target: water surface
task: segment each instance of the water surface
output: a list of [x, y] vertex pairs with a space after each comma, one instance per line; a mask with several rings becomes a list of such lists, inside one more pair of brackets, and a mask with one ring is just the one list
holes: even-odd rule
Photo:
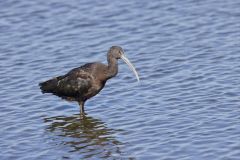
[[[173, 0], [153, 1], [117, 1], [78, 0], [62, 1], [57, 0], [39, 1], [23, 1], [9, 0], [0, 2], [0, 98], [1, 102], [0, 113], [0, 160], [18, 159], [22, 160], [37, 159], [41, 160], [72, 159], [174, 159], [182, 160], [199, 159], [239, 159], [240, 155], [240, 35], [240, 3], [234, 0], [182, 1]], [[123, 62], [119, 61], [119, 74], [114, 78], [108, 81], [105, 87], [98, 95], [87, 102], [85, 108], [88, 115], [83, 120], [79, 116], [79, 108], [77, 103], [70, 103], [49, 94], [42, 95], [37, 84], [52, 77], [64, 74], [71, 69], [92, 61], [106, 62], [106, 52], [111, 45], [119, 45], [123, 47], [128, 57], [135, 65], [140, 75], [141, 81], [139, 85], [134, 76]]]

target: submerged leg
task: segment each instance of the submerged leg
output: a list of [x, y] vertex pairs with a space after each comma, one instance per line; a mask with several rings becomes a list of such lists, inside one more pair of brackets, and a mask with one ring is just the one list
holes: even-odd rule
[[79, 103], [80, 108], [80, 112], [81, 114], [85, 114], [84, 111], [84, 102], [82, 101], [77, 102]]

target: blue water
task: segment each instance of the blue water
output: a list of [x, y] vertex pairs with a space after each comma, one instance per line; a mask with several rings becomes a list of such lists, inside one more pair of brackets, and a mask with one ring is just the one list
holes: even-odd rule
[[[240, 12], [240, 2], [236, 0], [209, 0], [197, 1], [189, 0], [183, 1], [175, 0], [149, 1], [71, 0], [67, 1], [59, 0], [35, 1], [1, 0], [0, 5], [0, 121], [0, 160], [23, 160], [36, 159], [40, 160], [73, 159], [136, 159], [143, 160], [147, 159], [188, 160], [204, 159], [213, 160], [228, 160], [239, 159], [240, 155]], [[71, 103], [49, 94], [42, 95], [37, 84], [52, 77], [64, 74], [73, 68], [89, 62], [99, 61], [106, 62], [106, 53], [113, 44], [122, 46], [128, 57], [137, 68], [141, 80], [140, 84], [122, 61], [119, 62], [119, 73], [116, 77], [108, 81], [105, 87], [98, 95], [87, 102], [85, 108], [88, 115], [85, 119], [80, 119], [78, 103]]]

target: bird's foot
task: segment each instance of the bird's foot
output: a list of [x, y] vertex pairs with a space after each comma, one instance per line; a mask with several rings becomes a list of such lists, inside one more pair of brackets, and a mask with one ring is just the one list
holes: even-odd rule
[[80, 112], [80, 119], [84, 119], [87, 115], [88, 114], [84, 112]]

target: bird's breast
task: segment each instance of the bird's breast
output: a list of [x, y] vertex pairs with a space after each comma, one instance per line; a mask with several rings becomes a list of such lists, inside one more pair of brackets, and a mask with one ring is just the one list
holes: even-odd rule
[[86, 95], [87, 100], [88, 99], [94, 96], [100, 92], [104, 86], [105, 84], [105, 82], [97, 81], [99, 80], [94, 80], [91, 84], [91, 86], [88, 91]]

